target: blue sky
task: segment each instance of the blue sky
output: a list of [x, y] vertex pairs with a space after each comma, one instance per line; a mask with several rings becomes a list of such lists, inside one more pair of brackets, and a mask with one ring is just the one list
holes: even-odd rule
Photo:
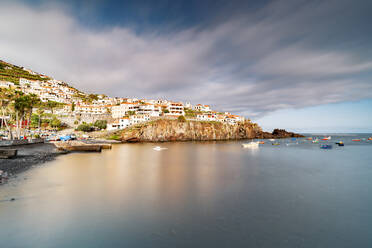
[[257, 121], [265, 130], [276, 127], [299, 131], [317, 132], [328, 131], [359, 132], [372, 131], [371, 111], [372, 107], [372, 34], [370, 30], [372, 2], [367, 0], [352, 1], [348, 0], [276, 0], [244, 1], [240, 0], [172, 1], [168, 0], [152, 1], [147, 0], [129, 1], [95, 0], [87, 1], [65, 0], [2, 0], [0, 20], [0, 49], [1, 59], [36, 70], [67, 82], [87, 92], [102, 93], [112, 96], [155, 98], [168, 98], [186, 102], [211, 104], [215, 109], [237, 113]]

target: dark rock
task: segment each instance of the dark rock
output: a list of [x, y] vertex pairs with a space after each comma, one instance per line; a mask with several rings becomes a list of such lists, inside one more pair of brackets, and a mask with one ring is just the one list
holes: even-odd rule
[[176, 120], [169, 120], [161, 119], [156, 121], [128, 128], [123, 130], [121, 136], [123, 141], [128, 142], [156, 142], [179, 141], [204, 141], [227, 140], [253, 139], [258, 138], [278, 138], [301, 137], [303, 136], [280, 129], [275, 129], [273, 133], [263, 132], [261, 128], [256, 124], [248, 121], [234, 125], [231, 125], [218, 122], [206, 122], [194, 121], [180, 122]]

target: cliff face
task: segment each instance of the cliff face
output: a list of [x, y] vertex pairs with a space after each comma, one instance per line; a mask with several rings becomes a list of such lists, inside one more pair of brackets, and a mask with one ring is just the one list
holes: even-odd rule
[[[123, 130], [121, 134], [122, 141], [133, 142], [153, 142], [176, 141], [201, 141], [224, 140], [234, 140], [260, 138], [272, 138], [276, 136], [272, 134], [261, 131], [263, 130], [256, 124], [247, 122], [236, 125], [231, 125], [215, 122], [203, 122], [193, 121], [181, 122], [177, 120], [159, 120], [132, 127]], [[287, 136], [286, 137], [296, 137], [289, 134], [293, 134], [284, 131]], [[281, 134], [284, 138], [284, 134], [282, 131]], [[276, 138], [282, 138], [277, 136]]]

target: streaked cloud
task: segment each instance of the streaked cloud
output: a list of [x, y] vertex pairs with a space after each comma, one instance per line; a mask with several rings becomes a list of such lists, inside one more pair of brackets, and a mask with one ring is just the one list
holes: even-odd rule
[[190, 28], [165, 32], [159, 29], [138, 33], [132, 27], [116, 26], [95, 29], [82, 25], [72, 14], [59, 6], [49, 4], [35, 7], [18, 3], [10, 3], [2, 5], [0, 19], [0, 50], [1, 58], [17, 64], [27, 66], [66, 81], [83, 90], [91, 92], [100, 92], [113, 96], [133, 96], [151, 98], [164, 98], [210, 104], [221, 110], [239, 112], [247, 116], [260, 116], [279, 109], [295, 108], [372, 98], [372, 83], [367, 77], [372, 71], [372, 60], [361, 52], [366, 44], [361, 40], [359, 45], [347, 46], [350, 40], [347, 36], [332, 45], [323, 40], [326, 30], [335, 36], [340, 34], [326, 16], [331, 16], [336, 20], [340, 18], [340, 8], [348, 8], [346, 1], [316, 1], [310, 4], [287, 1], [277, 1], [247, 16], [240, 14], [204, 27], [195, 26]]

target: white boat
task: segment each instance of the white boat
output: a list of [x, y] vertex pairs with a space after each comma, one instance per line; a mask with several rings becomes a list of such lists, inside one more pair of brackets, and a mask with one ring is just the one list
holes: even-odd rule
[[169, 148], [159, 147], [161, 146], [157, 146], [153, 148], [153, 150], [158, 151], [165, 150]]
[[330, 140], [331, 138], [331, 136], [327, 136], [329, 137], [325, 137], [321, 140]]
[[259, 146], [259, 142], [252, 142], [248, 143], [242, 144], [243, 148], [258, 148]]
[[275, 141], [275, 139], [269, 139], [269, 141]]

